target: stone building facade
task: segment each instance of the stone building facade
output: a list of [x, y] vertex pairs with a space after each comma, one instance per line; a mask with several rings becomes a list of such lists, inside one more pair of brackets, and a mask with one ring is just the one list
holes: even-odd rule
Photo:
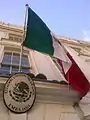
[[[3, 92], [4, 84], [11, 74], [17, 73], [19, 71], [20, 57], [21, 48], [21, 44], [23, 40], [23, 27], [4, 23], [0, 21], [0, 119], [5, 120], [21, 120], [19, 119], [26, 120], [68, 120], [72, 119], [75, 120], [79, 120], [79, 118], [76, 113], [76, 112], [72, 106], [75, 101], [78, 101], [77, 95], [76, 94], [75, 91], [70, 91], [69, 87], [64, 85], [60, 85], [59, 81], [65, 80], [61, 72], [49, 56], [41, 54], [41, 53], [34, 51], [26, 49], [28, 48], [23, 48], [22, 65], [22, 71], [26, 73], [32, 73], [35, 75], [39, 74], [37, 73], [42, 73], [47, 77], [47, 81], [34, 81], [36, 88], [36, 98], [35, 103], [32, 108], [32, 109], [25, 113], [19, 114], [14, 113], [9, 110], [8, 109], [4, 104], [3, 99]], [[74, 39], [61, 36], [56, 36], [64, 45], [68, 46], [73, 49], [80, 58], [89, 66], [90, 64], [90, 43]], [[86, 116], [90, 113], [89, 107], [90, 109], [90, 93], [89, 93], [81, 100], [80, 105]], [[76, 95], [75, 97], [70, 96], [69, 93], [74, 94]], [[55, 79], [58, 82], [54, 82]]]

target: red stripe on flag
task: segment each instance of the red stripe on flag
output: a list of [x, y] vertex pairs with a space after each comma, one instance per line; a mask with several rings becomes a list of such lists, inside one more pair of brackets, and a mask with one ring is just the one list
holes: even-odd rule
[[72, 57], [68, 52], [67, 55], [72, 62], [72, 64], [70, 68], [66, 74], [65, 75], [64, 69], [62, 63], [62, 61], [58, 59], [58, 62], [62, 68], [64, 75], [66, 79], [70, 84], [74, 90], [78, 91], [82, 97], [86, 95], [89, 90], [90, 86], [90, 84], [88, 80], [86, 78], [84, 74], [78, 66]]

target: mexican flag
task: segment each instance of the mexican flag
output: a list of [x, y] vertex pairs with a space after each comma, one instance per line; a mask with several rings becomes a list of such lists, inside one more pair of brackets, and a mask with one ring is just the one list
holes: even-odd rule
[[53, 35], [52, 33], [46, 25], [36, 13], [29, 7], [28, 8], [28, 15], [27, 28], [26, 37], [24, 43], [22, 44], [28, 48], [38, 51], [42, 53], [47, 54], [54, 57], [59, 59], [59, 58], [63, 61], [63, 65], [65, 65], [65, 72], [67, 72], [71, 65], [71, 61], [70, 60], [66, 54], [65, 50], [63, 48], [59, 43], [58, 45], [58, 41], [56, 39], [55, 40]]
[[57, 39], [56, 40], [52, 33], [46, 25], [38, 15], [29, 7], [28, 8], [28, 15], [27, 26], [26, 37], [24, 42], [23, 45], [26, 46], [26, 47], [37, 51], [51, 56], [51, 57], [55, 57], [58, 61], [59, 64], [62, 68], [64, 75], [66, 79], [71, 85], [73, 89], [79, 92], [81, 96], [87, 95], [86, 94], [89, 90], [90, 85], [88, 81], [81, 70], [76, 63], [72, 57]]

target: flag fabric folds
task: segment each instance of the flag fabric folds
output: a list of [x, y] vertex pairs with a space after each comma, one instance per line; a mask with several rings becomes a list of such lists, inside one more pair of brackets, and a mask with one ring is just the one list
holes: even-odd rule
[[31, 8], [28, 8], [28, 15], [27, 28], [26, 37], [24, 43], [25, 46], [34, 50], [38, 50], [37, 51], [51, 55], [53, 55], [54, 51], [52, 39], [52, 36], [50, 35], [50, 31], [46, 25], [44, 23], [34, 11], [33, 12]]
[[59, 66], [60, 64], [63, 70], [64, 74], [64, 75], [67, 81], [71, 84], [72, 88], [79, 92], [82, 95], [80, 96], [84, 96], [88, 91], [90, 86], [88, 81], [78, 66], [75, 62], [71, 55], [66, 51], [62, 45], [63, 44], [58, 43], [58, 40], [54, 38], [54, 37], [50, 30], [49, 29], [39, 16], [29, 7], [28, 8], [28, 13], [27, 28], [25, 41], [23, 43], [24, 46], [31, 49], [35, 50], [42, 53], [47, 54], [54, 57], [58, 59]]
[[62, 60], [66, 67], [65, 72], [67, 72], [71, 65], [71, 61], [70, 60], [67, 56], [64, 50], [61, 45], [58, 44], [58, 41], [55, 40], [51, 32], [44, 22], [41, 19], [29, 6], [28, 11], [28, 15], [27, 28], [26, 37], [24, 43], [22, 44], [28, 48], [35, 50], [39, 52], [47, 54], [54, 57], [59, 58]]
[[90, 86], [89, 82], [82, 71], [81, 70], [76, 63], [70, 54], [67, 52], [67, 55], [72, 62], [72, 64], [70, 68], [67, 72], [66, 74], [64, 71], [64, 67], [62, 65], [62, 61], [59, 59], [57, 60], [60, 66], [62, 66], [62, 71], [63, 69], [64, 76], [68, 82], [69, 82], [73, 89], [74, 89], [79, 92], [81, 97], [85, 96], [89, 90]]

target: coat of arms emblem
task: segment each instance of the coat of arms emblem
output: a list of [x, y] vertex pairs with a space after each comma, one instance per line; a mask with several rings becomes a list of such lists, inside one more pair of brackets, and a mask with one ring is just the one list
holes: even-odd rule
[[12, 76], [12, 77], [8, 79], [5, 85], [3, 94], [4, 98], [4, 102], [5, 104], [10, 110], [14, 112], [19, 113], [25, 112], [31, 108], [35, 100], [36, 93], [35, 88], [34, 82], [33, 81], [30, 77], [30, 76], [26, 74], [23, 74], [19, 73], [21, 74], [16, 74]]

